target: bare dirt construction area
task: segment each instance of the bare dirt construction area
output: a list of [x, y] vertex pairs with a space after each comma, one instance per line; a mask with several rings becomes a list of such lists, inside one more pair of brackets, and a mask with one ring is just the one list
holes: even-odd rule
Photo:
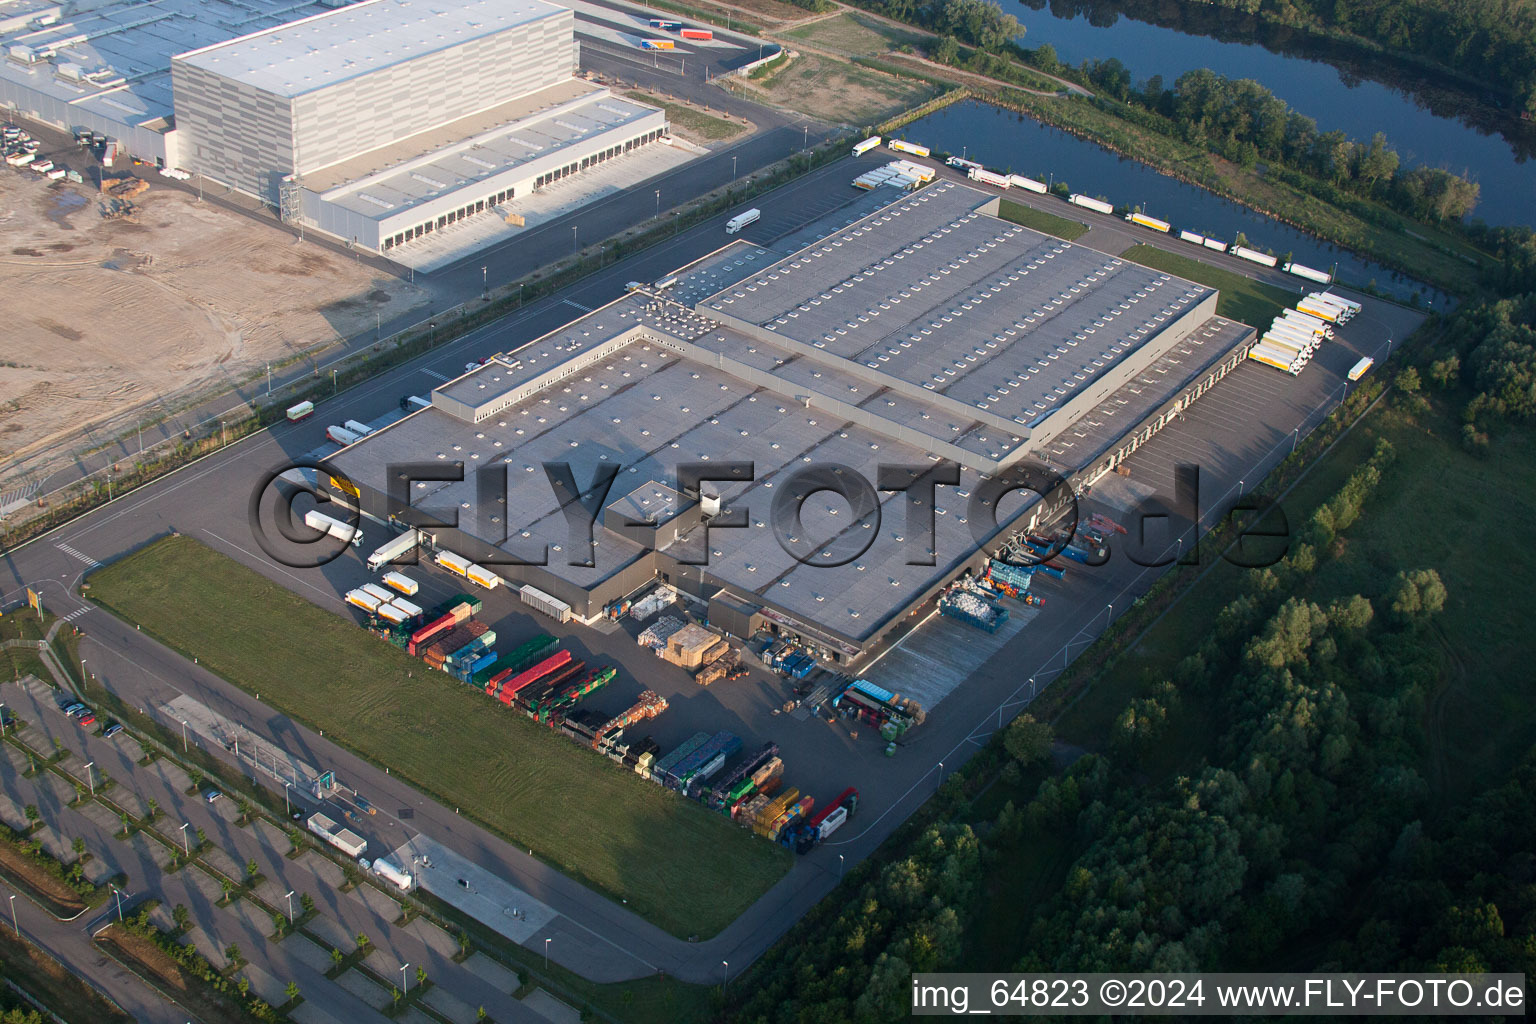
[[803, 53], [780, 65], [762, 69], [747, 78], [732, 78], [726, 86], [755, 101], [805, 114], [830, 123], [857, 126], [877, 123], [887, 117], [920, 104], [935, 95], [938, 91], [923, 84], [815, 53]]
[[202, 394], [249, 381], [266, 365], [374, 326], [376, 311], [386, 320], [427, 301], [428, 292], [313, 244], [297, 244], [284, 232], [178, 191], [154, 186], [133, 198], [130, 216], [106, 220], [99, 211], [105, 198], [91, 186], [54, 183], [20, 172], [0, 171], [0, 325], [0, 479], [41, 469], [62, 456]]

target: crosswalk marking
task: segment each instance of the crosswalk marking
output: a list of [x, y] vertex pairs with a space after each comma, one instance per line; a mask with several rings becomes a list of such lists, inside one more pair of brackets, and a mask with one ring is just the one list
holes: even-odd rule
[[91, 606], [84, 606], [69, 613], [62, 617], [62, 621], [66, 622], [70, 622], [84, 615], [93, 609]]
[[56, 548], [64, 552], [64, 553], [85, 563], [92, 568], [100, 567], [102, 563], [95, 559], [79, 551], [64, 543], [56, 543]]
[[37, 492], [40, 486], [40, 482], [33, 482], [0, 494], [0, 515], [5, 515], [26, 505]]
[[591, 312], [593, 308], [580, 304], [568, 298], [563, 300], [563, 302], [583, 312]]
[[420, 372], [441, 381], [445, 381], [450, 380], [448, 376], [430, 369], [423, 368]]

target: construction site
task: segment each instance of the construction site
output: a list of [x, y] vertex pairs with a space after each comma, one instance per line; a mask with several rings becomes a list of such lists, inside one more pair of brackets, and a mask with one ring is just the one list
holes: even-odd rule
[[295, 243], [291, 234], [186, 193], [126, 177], [118, 184], [69, 183], [10, 168], [0, 171], [0, 217], [8, 242], [0, 256], [7, 287], [0, 291], [0, 319], [9, 326], [0, 374], [0, 491], [41, 474], [96, 442], [190, 403], [195, 396], [253, 384], [264, 369], [386, 322], [427, 303], [429, 292], [322, 247]]

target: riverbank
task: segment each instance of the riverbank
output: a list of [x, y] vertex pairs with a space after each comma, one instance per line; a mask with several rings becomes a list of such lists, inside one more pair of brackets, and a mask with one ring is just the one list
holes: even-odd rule
[[[1422, 281], [1450, 294], [1465, 297], [1480, 290], [1480, 274], [1493, 260], [1450, 229], [1416, 222], [1376, 202], [1353, 196], [1344, 197], [1346, 205], [1321, 198], [1317, 193], [1338, 192], [1292, 168], [1242, 167], [1153, 125], [1157, 117], [1102, 96], [1044, 95], [1021, 88], [1014, 82], [924, 59], [919, 68], [909, 52], [915, 47], [937, 47], [939, 36], [912, 26], [904, 33], [887, 32], [892, 42], [885, 50], [874, 53], [864, 37], [863, 55], [841, 58], [894, 76], [914, 78], [929, 84], [944, 82], [966, 89], [978, 100], [1025, 115], [1148, 166], [1176, 180], [1203, 188], [1316, 238], [1345, 247], [1389, 269]], [[1010, 67], [1010, 80], [1038, 73], [1018, 60], [993, 56]]]

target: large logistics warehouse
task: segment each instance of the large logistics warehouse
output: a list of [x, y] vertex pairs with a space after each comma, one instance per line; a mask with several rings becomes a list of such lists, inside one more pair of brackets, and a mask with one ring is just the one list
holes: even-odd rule
[[[879, 207], [847, 226], [813, 225], [787, 256], [739, 240], [684, 270], [670, 289], [638, 291], [436, 389], [430, 406], [344, 449], [329, 460], [354, 486], [365, 514], [398, 522], [457, 521], [458, 529], [426, 527], [436, 544], [483, 563], [500, 556], [499, 574], [559, 598], [586, 621], [657, 576], [710, 603], [710, 621], [741, 636], [762, 628], [799, 636], [831, 661], [856, 662], [953, 579], [1014, 533], [1043, 521], [1051, 506], [1015, 498], [977, 511], [978, 484], [1025, 459], [1047, 461], [1076, 489], [1100, 477], [1241, 362], [1253, 330], [1215, 315], [1215, 291], [997, 219], [997, 200], [964, 186], [942, 182]], [[960, 481], [935, 493], [932, 537], [909, 524], [906, 494], [877, 488], [883, 466], [923, 471], [943, 459], [960, 466]], [[591, 551], [565, 515], [549, 469], [564, 463], [578, 489], [617, 472], [600, 503]], [[877, 497], [863, 509], [809, 483], [862, 476]], [[678, 473], [690, 464], [707, 479], [696, 487]]]
[[8, 58], [0, 72], [0, 94], [11, 108], [61, 125], [91, 127], [118, 137], [130, 154], [165, 166], [178, 167], [254, 196], [279, 209], [282, 216], [370, 250], [385, 251], [526, 195], [536, 188], [660, 140], [668, 129], [664, 113], [578, 79], [573, 11], [537, 0], [370, 0], [283, 5], [165, 0], [152, 5], [104, 2], [75, 19], [66, 8], [27, 7], [27, 17], [0, 22]]

